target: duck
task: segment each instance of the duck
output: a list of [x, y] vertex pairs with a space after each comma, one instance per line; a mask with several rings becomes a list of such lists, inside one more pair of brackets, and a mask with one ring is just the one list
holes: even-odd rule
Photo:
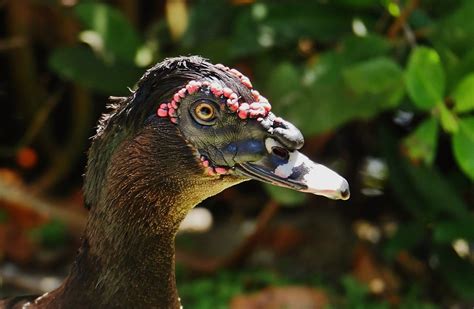
[[83, 186], [85, 205], [89, 210], [88, 219], [77, 255], [68, 275], [58, 288], [43, 295], [14, 297], [0, 302], [1, 308], [181, 308], [175, 277], [175, 239], [180, 223], [191, 209], [205, 199], [229, 187], [251, 179], [334, 199], [347, 200], [350, 194], [348, 182], [341, 176], [323, 165], [314, 162], [299, 151], [304, 143], [303, 135], [294, 125], [273, 113], [269, 101], [254, 88], [249, 78], [240, 72], [221, 64], [214, 64], [199, 56], [182, 56], [166, 59], [146, 71], [128, 97], [111, 97], [108, 111], [100, 119], [89, 150]]

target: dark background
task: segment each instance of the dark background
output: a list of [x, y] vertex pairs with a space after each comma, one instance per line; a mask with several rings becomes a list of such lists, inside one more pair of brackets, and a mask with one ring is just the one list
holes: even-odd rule
[[266, 309], [274, 302], [300, 309], [306, 302], [332, 307], [367, 308], [472, 308], [474, 300], [474, 116], [474, 2], [433, 0], [219, 1], [152, 1], [4, 0], [0, 2], [0, 103], [2, 120], [0, 134], [0, 297], [23, 293], [36, 293], [51, 289], [65, 275], [74, 256], [87, 213], [82, 205], [81, 185], [89, 139], [110, 95], [125, 95], [147, 68], [166, 57], [197, 54], [236, 68], [250, 77], [256, 89], [269, 98], [275, 112], [296, 124], [305, 134], [306, 144], [302, 152], [336, 170], [350, 182], [352, 194], [350, 201], [334, 201], [250, 182], [234, 187], [204, 202], [196, 216], [201, 223], [211, 216], [214, 223], [182, 232], [177, 239], [178, 285], [185, 308], [251, 308], [259, 303]]

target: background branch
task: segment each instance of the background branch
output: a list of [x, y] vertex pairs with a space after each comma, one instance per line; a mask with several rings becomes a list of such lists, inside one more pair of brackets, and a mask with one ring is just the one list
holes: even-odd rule
[[212, 273], [217, 271], [218, 269], [231, 267], [239, 265], [251, 254], [259, 242], [262, 236], [266, 230], [272, 218], [277, 214], [280, 207], [278, 203], [273, 200], [270, 200], [261, 211], [256, 221], [256, 226], [253, 232], [230, 254], [224, 257], [208, 258], [210, 257], [200, 257], [190, 254], [178, 249], [176, 251], [176, 260], [184, 265], [188, 268], [193, 271], [204, 273]]
[[80, 212], [73, 209], [78, 208], [64, 204], [57, 204], [37, 196], [33, 194], [26, 188], [6, 181], [0, 177], [0, 200], [10, 203], [14, 203], [17, 207], [21, 207], [37, 213], [48, 218], [56, 218], [65, 223], [70, 229], [73, 234], [79, 237], [82, 232], [86, 222], [85, 212]]

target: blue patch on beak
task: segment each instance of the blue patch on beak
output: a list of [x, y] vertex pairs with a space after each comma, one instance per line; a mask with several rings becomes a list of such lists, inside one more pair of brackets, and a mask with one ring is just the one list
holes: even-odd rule
[[249, 140], [244, 140], [233, 142], [229, 144], [225, 147], [222, 150], [228, 162], [232, 161], [235, 165], [235, 163], [249, 162], [256, 161], [262, 158], [266, 151], [263, 141], [259, 140], [251, 139], [247, 139]]

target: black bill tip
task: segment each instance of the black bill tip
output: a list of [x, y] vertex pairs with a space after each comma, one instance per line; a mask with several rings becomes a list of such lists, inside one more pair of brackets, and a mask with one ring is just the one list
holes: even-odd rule
[[341, 199], [344, 200], [348, 200], [350, 196], [350, 191], [348, 182], [344, 179], [339, 190]]

